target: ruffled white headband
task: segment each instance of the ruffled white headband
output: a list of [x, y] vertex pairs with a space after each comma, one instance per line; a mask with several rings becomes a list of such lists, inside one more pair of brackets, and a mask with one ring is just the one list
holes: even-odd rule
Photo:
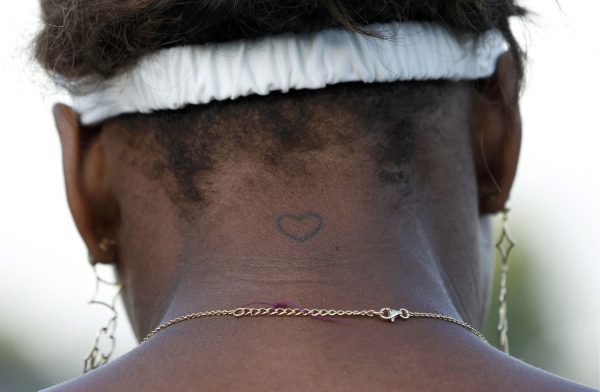
[[452, 80], [471, 80], [490, 76], [494, 73], [498, 57], [509, 49], [507, 43], [498, 31], [492, 30], [478, 38], [467, 36], [458, 39], [444, 28], [437, 24], [404, 22], [368, 26], [370, 31], [386, 38], [380, 39], [342, 29], [331, 29], [309, 34], [286, 34], [254, 40], [164, 49], [144, 58], [130, 71], [94, 85], [87, 85], [82, 81], [75, 84], [80, 93], [72, 95], [72, 106], [80, 115], [81, 122], [87, 126], [121, 114], [137, 112], [144, 113], [165, 109], [178, 109], [190, 104], [201, 104], [216, 100], [226, 100], [254, 94], [265, 95], [273, 91], [287, 92], [291, 89], [317, 89], [344, 82], [389, 82], [405, 80], [447, 79]]

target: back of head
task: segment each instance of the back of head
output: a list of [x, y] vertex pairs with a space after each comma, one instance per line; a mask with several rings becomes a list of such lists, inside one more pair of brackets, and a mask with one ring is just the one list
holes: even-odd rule
[[[316, 152], [335, 146], [349, 153], [359, 146], [380, 166], [372, 173], [384, 184], [403, 185], [408, 181], [407, 166], [418, 143], [431, 147], [431, 140], [444, 138], [426, 129], [423, 122], [459, 98], [465, 114], [470, 110], [472, 96], [481, 92], [483, 82], [417, 81], [380, 84], [353, 83], [317, 90], [239, 99], [232, 102], [213, 102], [207, 105], [192, 105], [180, 110], [159, 111], [149, 114], [122, 115], [88, 130], [85, 137], [95, 137], [107, 124], [118, 129], [129, 147], [134, 146], [144, 173], [164, 185], [171, 199], [176, 202], [197, 202], [195, 208], [205, 206], [209, 199], [219, 198], [209, 185], [214, 182], [210, 174], [230, 159], [242, 156], [261, 164], [265, 175], [301, 179], [309, 179], [311, 172], [306, 164], [320, 161]], [[337, 27], [369, 33], [369, 25], [393, 21], [440, 22], [456, 36], [478, 36], [497, 28], [511, 45], [516, 75], [520, 80], [522, 55], [508, 27], [508, 17], [525, 12], [511, 1], [489, 2], [478, 0], [454, 2], [442, 1], [306, 2], [230, 1], [164, 1], [102, 2], [62, 0], [42, 3], [46, 23], [37, 40], [37, 59], [54, 75], [69, 80], [83, 79], [100, 82], [128, 71], [145, 56], [163, 48], [254, 38], [285, 33], [307, 33]], [[469, 132], [446, 144], [450, 147], [471, 139]], [[453, 128], [466, 130], [466, 124], [457, 124]], [[447, 123], [449, 118], [437, 118]], [[411, 193], [406, 189], [399, 194]]]

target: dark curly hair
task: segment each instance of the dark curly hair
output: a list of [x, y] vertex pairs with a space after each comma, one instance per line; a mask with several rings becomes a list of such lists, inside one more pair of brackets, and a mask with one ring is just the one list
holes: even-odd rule
[[[243, 39], [289, 32], [311, 32], [333, 27], [341, 27], [369, 34], [368, 24], [393, 21], [427, 21], [441, 23], [457, 36], [466, 33], [478, 36], [491, 29], [498, 29], [509, 43], [521, 80], [524, 54], [509, 28], [509, 17], [526, 15], [526, 11], [511, 0], [198, 0], [41, 0], [43, 28], [35, 40], [35, 55], [38, 61], [52, 76], [70, 80], [104, 80], [129, 69], [142, 57], [159, 49], [176, 46]], [[185, 108], [177, 111], [161, 111], [148, 115], [133, 114], [119, 116], [129, 129], [152, 129], [143, 133], [131, 131], [129, 138], [151, 136], [166, 150], [162, 162], [154, 165], [154, 175], [169, 167], [179, 191], [169, 190], [173, 198], [195, 201], [205, 199], [198, 185], [203, 175], [232, 150], [232, 139], [237, 149], [245, 145], [259, 133], [270, 140], [256, 155], [265, 162], [274, 165], [284, 165], [284, 152], [317, 149], [336, 140], [324, 140], [301, 126], [303, 114], [299, 105], [310, 105], [317, 101], [329, 108], [344, 107], [364, 115], [368, 123], [381, 125], [369, 128], [368, 132], [380, 133], [385, 141], [385, 149], [379, 145], [376, 157], [386, 169], [379, 175], [385, 182], [400, 183], [407, 181], [396, 169], [389, 170], [390, 166], [397, 167], [414, 142], [415, 113], [421, 112], [415, 103], [422, 103], [422, 108], [434, 106], [450, 82], [431, 81], [365, 85], [353, 83], [310, 92], [275, 93], [265, 97], [252, 97]], [[409, 109], [398, 110], [398, 99]], [[216, 123], [227, 129], [215, 130]], [[145, 144], [133, 142], [129, 145]]]
[[46, 69], [68, 78], [79, 78], [86, 76], [108, 78], [128, 68], [144, 55], [167, 47], [225, 41], [291, 32], [309, 32], [334, 27], [345, 27], [352, 30], [364, 31], [367, 24], [394, 21], [431, 21], [440, 23], [457, 34], [468, 32], [478, 35], [493, 28], [500, 30], [511, 46], [515, 58], [521, 65], [522, 53], [509, 28], [509, 17], [525, 15], [525, 10], [510, 0], [262, 0], [41, 0], [43, 28], [36, 40], [35, 57]]

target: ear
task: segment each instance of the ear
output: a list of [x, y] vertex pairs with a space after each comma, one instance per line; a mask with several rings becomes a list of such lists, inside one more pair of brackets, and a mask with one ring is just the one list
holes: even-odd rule
[[474, 103], [475, 136], [475, 152], [479, 194], [480, 213], [495, 213], [505, 208], [508, 200], [517, 168], [522, 132], [519, 104], [519, 69], [511, 53], [506, 53], [499, 59], [495, 74], [481, 84]]
[[89, 251], [91, 258], [96, 261], [106, 263], [115, 262], [117, 257], [116, 236], [116, 230], [115, 225], [118, 220], [118, 213], [117, 204], [112, 191], [106, 163], [106, 157], [99, 129], [85, 129], [79, 123], [77, 114], [69, 107], [58, 103], [53, 109], [56, 124], [60, 137], [62, 148], [63, 166], [68, 203], [77, 228]]

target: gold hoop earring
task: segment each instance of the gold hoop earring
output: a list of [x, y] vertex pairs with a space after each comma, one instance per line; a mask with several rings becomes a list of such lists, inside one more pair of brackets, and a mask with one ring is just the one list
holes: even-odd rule
[[500, 350], [509, 355], [508, 328], [507, 301], [506, 295], [507, 293], [507, 275], [509, 268], [509, 257], [512, 249], [517, 245], [510, 233], [508, 226], [508, 216], [509, 210], [506, 206], [502, 211], [502, 217], [501, 234], [495, 246], [500, 256], [501, 264], [500, 271], [499, 294], [499, 306], [498, 311], [499, 319], [497, 327], [498, 335], [498, 345]]
[[[99, 329], [94, 340], [92, 348], [89, 353], [84, 359], [84, 374], [101, 366], [107, 363], [112, 355], [116, 344], [114, 333], [115, 334], [118, 316], [115, 305], [118, 297], [122, 289], [122, 284], [119, 282], [111, 282], [100, 277], [97, 270], [97, 262], [90, 254], [89, 258], [93, 268], [96, 280], [94, 294], [88, 304], [95, 304], [104, 306], [110, 310], [111, 316], [105, 325]], [[96, 299], [100, 288], [102, 284], [112, 286], [116, 289], [109, 303]], [[110, 244], [105, 247], [102, 246], [104, 240], [100, 242], [99, 247], [103, 252], [108, 252], [112, 246], [116, 245], [116, 241], [112, 240], [108, 240], [105, 244]], [[100, 342], [104, 340], [108, 340], [108, 350], [102, 351]]]

